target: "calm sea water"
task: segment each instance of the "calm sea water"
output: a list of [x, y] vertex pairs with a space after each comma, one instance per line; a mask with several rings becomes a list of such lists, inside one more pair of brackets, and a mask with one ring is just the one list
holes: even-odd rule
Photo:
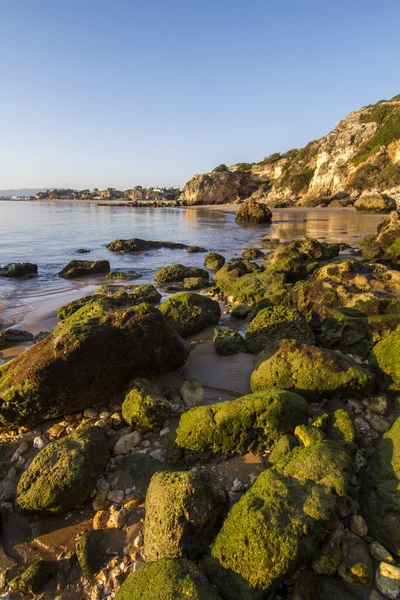
[[[318, 209], [314, 210], [292, 209], [273, 211], [273, 224], [269, 226], [242, 226], [235, 224], [235, 214], [219, 210], [163, 208], [132, 208], [101, 206], [95, 204], [0, 201], [0, 265], [15, 262], [31, 262], [39, 264], [39, 276], [22, 282], [0, 278], [0, 320], [28, 325], [33, 332], [37, 327], [31, 325], [35, 321], [44, 320], [46, 314], [54, 313], [57, 307], [75, 297], [91, 292], [95, 286], [105, 282], [103, 278], [80, 281], [67, 281], [57, 277], [57, 273], [72, 259], [109, 259], [112, 269], [133, 269], [143, 276], [137, 283], [153, 281], [154, 270], [171, 263], [202, 266], [205, 254], [189, 254], [183, 250], [159, 249], [135, 255], [113, 253], [107, 250], [106, 244], [115, 239], [138, 237], [150, 240], [174, 241], [203, 246], [209, 250], [221, 252], [228, 258], [239, 253], [249, 245], [256, 245], [261, 235], [290, 239], [305, 236], [335, 241], [339, 240], [353, 243], [368, 233], [374, 233], [383, 216], [357, 214], [355, 211]], [[82, 247], [90, 250], [90, 254], [80, 255], [75, 251]], [[26, 324], [26, 314], [32, 317]]]

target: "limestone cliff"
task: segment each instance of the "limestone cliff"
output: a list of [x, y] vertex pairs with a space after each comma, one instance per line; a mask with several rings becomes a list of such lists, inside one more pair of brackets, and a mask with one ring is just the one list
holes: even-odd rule
[[304, 205], [311, 206], [323, 204], [346, 205], [353, 202], [362, 195], [383, 194], [400, 200], [400, 94], [388, 101], [384, 100], [351, 113], [336, 125], [331, 133], [312, 142], [300, 150], [294, 149], [282, 154], [276, 153], [257, 163], [241, 163], [227, 167], [222, 164], [210, 173], [195, 176], [186, 183], [180, 201], [184, 204], [218, 204], [230, 202], [240, 202], [250, 197], [274, 206]]

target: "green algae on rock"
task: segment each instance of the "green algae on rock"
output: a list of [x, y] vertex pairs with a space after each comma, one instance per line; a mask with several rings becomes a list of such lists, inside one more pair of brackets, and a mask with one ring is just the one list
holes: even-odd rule
[[49, 561], [43, 561], [41, 560], [32, 564], [20, 575], [19, 575], [10, 581], [9, 586], [10, 590], [13, 591], [37, 595], [45, 584], [57, 573], [57, 566], [55, 562]]
[[223, 267], [225, 263], [225, 259], [222, 255], [215, 252], [211, 252], [206, 255], [204, 262], [205, 267], [211, 270], [216, 271]]
[[107, 562], [111, 557], [118, 553], [118, 549], [122, 549], [126, 535], [124, 531], [114, 528], [92, 530], [81, 535], [76, 540], [76, 554], [79, 565], [85, 576], [92, 577], [104, 567]]
[[257, 224], [270, 223], [272, 219], [272, 214], [269, 208], [264, 204], [259, 203], [251, 199], [249, 199], [244, 202], [240, 206], [237, 212], [235, 220], [239, 223], [255, 223]]
[[260, 249], [255, 247], [249, 247], [251, 248], [247, 248], [243, 251], [241, 256], [245, 259], [252, 260], [256, 259], [263, 258], [265, 257], [265, 253]]
[[90, 275], [101, 274], [110, 272], [110, 263], [106, 260], [93, 261], [75, 260], [71, 260], [58, 274], [59, 276], [67, 279]]
[[19, 356], [0, 368], [0, 422], [8, 425], [31, 424], [101, 403], [118, 401], [132, 377], [145, 377], [172, 370], [184, 364], [189, 354], [189, 348], [166, 321], [160, 311], [147, 303], [118, 310], [110, 310], [100, 301], [92, 300], [56, 326], [52, 333]]
[[170, 403], [162, 394], [159, 387], [145, 379], [138, 378], [132, 382], [122, 405], [122, 415], [125, 421], [130, 425], [153, 429], [164, 424], [170, 412]]
[[253, 392], [261, 391], [275, 387], [294, 391], [308, 398], [319, 398], [348, 395], [360, 397], [372, 391], [374, 387], [374, 376], [366, 369], [358, 365], [350, 358], [338, 352], [306, 344], [301, 344], [293, 340], [283, 340], [276, 348], [275, 352], [267, 350], [260, 353], [251, 376], [250, 385]]
[[307, 423], [308, 413], [308, 404], [300, 395], [276, 389], [270, 389], [259, 393], [247, 395], [232, 401], [222, 402], [216, 404], [197, 407], [188, 411], [181, 416], [170, 451], [176, 459], [183, 458], [189, 460], [194, 456], [206, 459], [217, 454], [231, 455], [236, 454], [244, 454], [248, 452], [261, 453], [272, 448], [275, 442], [283, 435], [287, 433], [293, 434], [296, 425]]
[[221, 314], [221, 310], [218, 302], [206, 296], [195, 293], [184, 292], [173, 297], [167, 300], [160, 305], [160, 310], [169, 324], [183, 337], [196, 333], [212, 325], [218, 324]]
[[160, 268], [162, 269], [157, 270], [154, 276], [155, 281], [165, 283], [182, 281], [186, 278], [198, 277], [207, 280], [209, 279], [209, 273], [205, 270], [201, 268], [197, 267], [190, 267], [180, 264], [174, 264]]
[[213, 473], [205, 471], [163, 471], [152, 476], [146, 497], [146, 509], [144, 526], [146, 559], [151, 561], [163, 558], [180, 558], [199, 559], [207, 553], [210, 545], [221, 527], [229, 506], [229, 497], [225, 488]]
[[35, 457], [27, 469], [22, 475], [18, 484], [16, 504], [20, 512], [58, 513], [67, 511], [81, 505], [90, 495], [109, 459], [108, 438], [105, 432], [99, 427], [86, 427], [77, 430], [66, 437], [52, 442], [43, 448]]
[[325, 429], [327, 437], [334, 440], [354, 443], [356, 440], [356, 430], [352, 419], [348, 411], [344, 409], [338, 409], [329, 415]]
[[210, 283], [208, 279], [205, 279], [201, 277], [188, 277], [190, 278], [185, 278], [183, 281], [183, 286], [185, 290], [195, 290], [202, 289], [208, 287], [209, 287]]
[[371, 352], [370, 361], [372, 367], [382, 374], [387, 388], [399, 391], [400, 387], [400, 362], [399, 358], [400, 348], [400, 326], [393, 331], [374, 346]]
[[116, 593], [115, 600], [170, 600], [176, 600], [180, 598], [186, 598], [192, 600], [222, 600], [222, 598], [214, 587], [194, 563], [186, 559], [162, 559], [157, 561], [148, 563], [128, 577]]
[[215, 330], [214, 335], [213, 342], [216, 353], [223, 356], [234, 355], [240, 352], [246, 352], [247, 348], [246, 343], [243, 337], [237, 332], [231, 329], [227, 328], [220, 328]]
[[342, 558], [338, 568], [339, 575], [349, 584], [360, 586], [366, 586], [370, 585], [373, 579], [373, 570], [372, 561], [369, 555], [366, 542], [358, 536], [352, 533], [347, 533], [342, 540]]

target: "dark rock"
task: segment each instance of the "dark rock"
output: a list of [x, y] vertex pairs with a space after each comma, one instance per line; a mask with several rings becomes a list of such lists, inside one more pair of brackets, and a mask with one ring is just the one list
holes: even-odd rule
[[205, 247], [195, 246], [188, 246], [186, 249], [188, 253], [200, 253], [207, 252], [207, 249], [203, 248]]
[[221, 314], [221, 310], [218, 303], [210, 298], [196, 293], [185, 292], [177, 295], [160, 304], [160, 310], [166, 319], [170, 324], [181, 336], [185, 337], [203, 330], [207, 327], [218, 324]]
[[24, 593], [34, 594], [37, 595], [48, 580], [52, 578], [57, 572], [57, 566], [55, 562], [47, 561], [39, 561], [29, 566], [21, 575], [19, 575], [10, 581], [9, 587], [11, 591], [18, 591]]
[[184, 281], [185, 278], [189, 278], [198, 277], [207, 280], [210, 278], [208, 272], [201, 268], [195, 267], [189, 267], [179, 264], [175, 264], [173, 265], [169, 265], [158, 270], [156, 272], [154, 276], [155, 281], [161, 282], [165, 283], [172, 282]]
[[266, 223], [270, 223], [272, 219], [272, 214], [268, 207], [264, 204], [261, 204], [253, 200], [248, 199], [244, 203], [239, 206], [236, 216], [236, 222], [243, 223], [255, 223], [259, 224]]
[[78, 253], [88, 253], [92, 252], [88, 249], [82, 248], [78, 249], [75, 251]]
[[222, 255], [215, 252], [211, 252], [205, 257], [204, 262], [204, 264], [208, 269], [217, 271], [218, 270], [225, 264], [225, 259]]
[[243, 251], [241, 256], [245, 259], [252, 260], [261, 258], [265, 257], [265, 253], [261, 250], [255, 247], [250, 247], [252, 248], [248, 248]]
[[193, 290], [202, 289], [210, 286], [209, 279], [205, 279], [201, 277], [191, 277], [189, 278], [185, 278], [183, 281], [183, 285], [184, 289], [189, 290]]
[[38, 267], [36, 264], [28, 263], [10, 263], [1, 268], [0, 269], [0, 277], [17, 277], [32, 276], [37, 275], [38, 271]]
[[215, 330], [213, 342], [216, 353], [223, 356], [234, 355], [240, 352], [246, 352], [247, 348], [246, 343], [243, 337], [237, 332], [227, 328], [221, 328]]
[[164, 424], [167, 419], [170, 412], [170, 403], [162, 394], [159, 388], [145, 379], [137, 379], [132, 382], [122, 405], [122, 416], [129, 425], [153, 429]]
[[107, 245], [107, 249], [114, 252], [128, 253], [141, 252], [153, 249], [163, 248], [178, 249], [186, 249], [190, 246], [182, 243], [153, 241], [145, 240], [138, 238], [131, 238], [133, 239], [121, 240], [115, 240]]
[[109, 261], [104, 260], [98, 261], [85, 261], [71, 260], [58, 274], [59, 276], [65, 278], [75, 278], [79, 277], [92, 275], [96, 274], [107, 273], [110, 271], [110, 265]]
[[14, 329], [7, 329], [4, 331], [0, 331], [0, 350], [8, 348], [20, 343], [29, 341], [33, 341], [34, 335], [26, 331], [22, 330]]
[[105, 529], [92, 530], [78, 537], [76, 541], [76, 553], [79, 565], [86, 576], [92, 577], [104, 567], [111, 558], [118, 554], [122, 555], [125, 537], [125, 532], [118, 529], [111, 528]]

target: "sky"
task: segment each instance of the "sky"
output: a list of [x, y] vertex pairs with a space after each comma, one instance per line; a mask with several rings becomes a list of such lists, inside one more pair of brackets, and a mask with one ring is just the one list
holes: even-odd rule
[[0, 0], [0, 189], [30, 187], [115, 188], [126, 189], [138, 185], [182, 186], [192, 175], [212, 170], [216, 165], [258, 161], [274, 152], [299, 147], [331, 131], [336, 122], [353, 110], [400, 93], [400, 1], [353, 0], [330, 2], [318, 0], [211, 0], [63, 0]]

